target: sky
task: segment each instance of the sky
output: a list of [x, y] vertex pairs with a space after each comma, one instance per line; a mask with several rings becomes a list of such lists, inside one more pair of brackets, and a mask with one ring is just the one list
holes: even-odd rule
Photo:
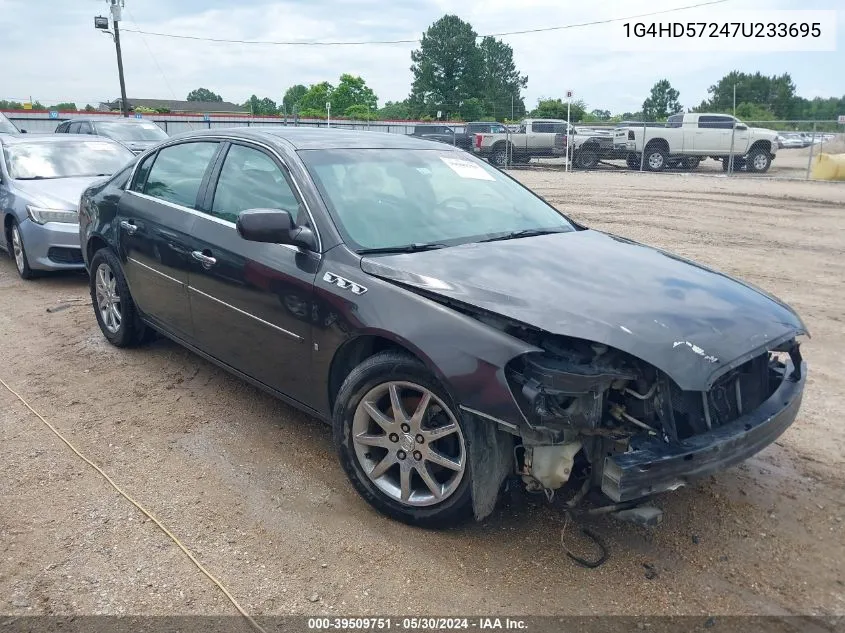
[[[619, 18], [695, 4], [696, 0], [603, 0], [592, 4], [576, 0], [206, 0], [126, 0], [121, 35], [128, 97], [184, 99], [193, 88], [206, 87], [239, 104], [254, 94], [280, 102], [287, 87], [297, 83], [336, 82], [343, 72], [362, 76], [379, 96], [379, 103], [406, 98], [412, 81], [410, 54], [414, 44], [350, 46], [293, 46], [247, 45], [171, 39], [133, 33], [129, 29], [228, 39], [288, 41], [344, 41], [418, 39], [431, 22], [450, 12], [470, 22], [479, 35]], [[569, 89], [591, 109], [599, 108], [617, 113], [638, 111], [654, 82], [666, 78], [680, 93], [680, 103], [693, 108], [707, 97], [707, 88], [731, 70], [769, 74], [790, 73], [800, 95], [809, 98], [845, 95], [845, 10], [836, 14], [835, 50], [808, 52], [738, 51], [630, 51], [624, 38], [622, 22], [556, 31], [501, 37], [513, 47], [517, 68], [529, 78], [524, 96], [529, 109], [542, 97], [562, 97]], [[72, 101], [79, 105], [115, 99], [119, 94], [114, 46], [109, 37], [93, 29], [93, 16], [109, 14], [106, 0], [0, 0], [0, 99], [37, 100], [45, 104]], [[731, 0], [693, 11], [680, 11], [652, 18], [673, 21], [729, 19], [733, 10], [762, 19], [769, 10], [836, 9], [840, 0]]]

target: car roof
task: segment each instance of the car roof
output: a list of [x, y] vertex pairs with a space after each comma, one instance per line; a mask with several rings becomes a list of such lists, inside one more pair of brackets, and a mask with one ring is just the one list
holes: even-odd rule
[[148, 119], [144, 119], [128, 118], [116, 115], [92, 115], [90, 116], [72, 117], [64, 120], [60, 123], [67, 123], [88, 121], [101, 122], [109, 121], [122, 123], [137, 124], [154, 122]]
[[66, 142], [69, 140], [74, 140], [101, 143], [106, 142], [122, 147], [120, 144], [105, 137], [92, 137], [91, 135], [58, 133], [43, 134], [37, 133], [36, 134], [16, 135], [0, 135], [0, 141], [5, 145], [40, 143]]
[[264, 127], [241, 127], [184, 132], [174, 135], [171, 139], [201, 138], [209, 136], [219, 136], [274, 143], [285, 143], [297, 150], [330, 149], [436, 149], [440, 151], [463, 151], [457, 148], [453, 149], [446, 145], [416, 138], [403, 134], [358, 130], [345, 130], [333, 128], [322, 128], [279, 126], [274, 128]]

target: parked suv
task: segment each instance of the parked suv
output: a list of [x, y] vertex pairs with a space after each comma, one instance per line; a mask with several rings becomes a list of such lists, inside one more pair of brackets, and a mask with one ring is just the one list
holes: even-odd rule
[[114, 116], [108, 117], [93, 117], [75, 118], [65, 121], [58, 125], [56, 133], [86, 134], [102, 136], [116, 141], [122, 144], [136, 155], [169, 138], [168, 134], [153, 122], [141, 119], [132, 119]]
[[363, 499], [389, 515], [410, 523], [439, 526], [474, 512], [478, 519], [491, 513], [505, 477], [520, 477], [530, 490], [554, 494], [601, 489], [608, 503], [635, 501], [739, 462], [773, 442], [796, 418], [807, 376], [797, 340], [807, 329], [792, 309], [758, 289], [668, 253], [590, 229], [572, 221], [503, 172], [456, 148], [393, 134], [278, 127], [204, 131], [180, 135], [141, 156], [132, 168], [88, 189], [81, 199], [79, 227], [95, 316], [105, 338], [118, 347], [141, 344], [156, 329], [249, 382], [330, 423], [340, 463]]

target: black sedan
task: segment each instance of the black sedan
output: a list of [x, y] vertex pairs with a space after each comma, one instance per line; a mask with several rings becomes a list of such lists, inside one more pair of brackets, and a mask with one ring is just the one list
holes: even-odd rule
[[580, 499], [591, 488], [613, 502], [635, 501], [743, 460], [773, 442], [796, 418], [807, 374], [797, 343], [807, 328], [786, 304], [747, 284], [662, 251], [587, 228], [571, 220], [504, 173], [454, 148], [392, 134], [280, 127], [204, 131], [179, 136], [143, 154], [116, 176], [85, 191], [80, 204], [80, 230], [95, 316], [105, 337], [116, 346], [139, 345], [158, 331], [252, 383], [331, 424], [341, 464], [360, 495], [379, 510], [408, 523], [442, 526], [473, 512], [478, 519], [491, 513], [504, 479], [515, 475], [530, 489]]

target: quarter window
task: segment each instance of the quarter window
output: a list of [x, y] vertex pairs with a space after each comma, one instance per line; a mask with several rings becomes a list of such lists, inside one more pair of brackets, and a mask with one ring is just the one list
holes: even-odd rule
[[131, 189], [132, 191], [143, 192], [145, 184], [156, 155], [152, 154], [141, 163], [136, 172]]
[[240, 145], [232, 145], [227, 154], [218, 181], [212, 206], [211, 214], [216, 217], [234, 223], [241, 211], [257, 208], [288, 210], [296, 220], [299, 213], [299, 204], [297, 198], [279, 166], [263, 151]]
[[159, 151], [142, 191], [148, 195], [189, 208], [195, 208], [197, 196], [206, 170], [218, 146], [217, 142], [191, 142], [165, 147]]

